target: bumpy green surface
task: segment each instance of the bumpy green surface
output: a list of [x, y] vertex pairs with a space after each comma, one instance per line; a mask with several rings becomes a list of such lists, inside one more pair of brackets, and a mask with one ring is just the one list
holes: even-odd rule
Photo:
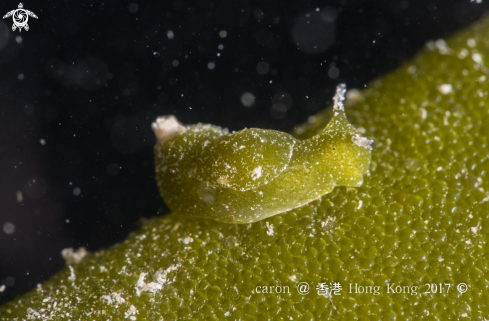
[[[487, 19], [480, 24], [456, 35], [446, 43], [438, 42], [394, 73], [387, 76], [355, 99], [347, 109], [348, 118], [356, 127], [365, 129], [364, 135], [375, 140], [370, 174], [360, 188], [350, 189], [340, 187], [316, 201], [295, 210], [248, 225], [231, 225], [203, 219], [187, 218], [177, 213], [152, 220], [122, 243], [87, 257], [83, 262], [66, 269], [34, 291], [2, 306], [0, 310], [0, 319], [9, 320], [183, 320], [265, 320], [269, 319], [322, 320], [328, 318], [340, 320], [482, 320], [489, 318], [489, 259], [488, 255], [489, 207], [489, 108], [488, 103], [489, 23]], [[303, 137], [310, 136], [326, 124], [327, 114], [320, 114], [295, 132]], [[339, 295], [323, 296], [316, 292], [317, 283], [340, 282], [343, 288]], [[380, 295], [348, 293], [350, 284], [380, 286]], [[421, 286], [416, 293], [386, 293], [388, 285]], [[257, 293], [257, 286], [290, 286], [290, 293]], [[451, 283], [451, 288], [444, 287], [443, 293], [425, 293], [427, 283]], [[293, 286], [300, 282], [310, 282], [311, 292], [301, 296]], [[463, 295], [454, 287], [462, 281], [469, 286]]]
[[158, 184], [163, 198], [172, 211], [187, 216], [202, 217], [228, 223], [251, 223], [304, 205], [332, 191], [335, 186], [357, 187], [362, 184], [364, 174], [368, 172], [371, 158], [371, 147], [368, 139], [361, 137], [347, 119], [342, 102], [345, 90], [344, 85], [339, 85], [336, 97], [337, 101], [332, 119], [321, 132], [308, 139], [299, 140], [288, 134], [278, 131], [253, 128], [230, 133], [216, 126], [199, 124], [187, 127], [183, 132], [176, 132], [158, 141], [155, 147], [155, 162]]

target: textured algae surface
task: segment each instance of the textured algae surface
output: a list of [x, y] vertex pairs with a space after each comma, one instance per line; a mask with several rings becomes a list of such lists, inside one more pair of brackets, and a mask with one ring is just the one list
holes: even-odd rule
[[[125, 241], [109, 249], [92, 254], [80, 263], [67, 268], [35, 290], [0, 307], [0, 320], [202, 320], [332, 319], [343, 320], [481, 320], [489, 318], [489, 261], [487, 244], [489, 224], [489, 105], [488, 101], [489, 19], [444, 41], [432, 42], [424, 52], [353, 99], [347, 109], [348, 118], [361, 134], [375, 140], [370, 174], [359, 189], [337, 188], [320, 199], [290, 212], [248, 225], [231, 225], [208, 220], [183, 217], [177, 213], [150, 221]], [[326, 124], [329, 113], [322, 113], [294, 132], [301, 138], [310, 137]], [[381, 286], [379, 295], [348, 293], [349, 283]], [[338, 295], [317, 295], [316, 284], [337, 281], [343, 288]], [[290, 286], [290, 293], [271, 294], [257, 293], [256, 286]], [[387, 283], [405, 286], [421, 286], [416, 293], [387, 293]], [[442, 293], [425, 293], [427, 284], [454, 284]], [[300, 282], [308, 282], [312, 288], [308, 295], [300, 295], [294, 286]], [[463, 282], [469, 289], [461, 294], [454, 286]]]

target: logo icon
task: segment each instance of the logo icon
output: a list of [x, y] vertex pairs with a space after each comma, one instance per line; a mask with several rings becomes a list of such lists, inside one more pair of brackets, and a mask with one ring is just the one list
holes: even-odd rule
[[13, 21], [12, 30], [14, 31], [18, 28], [21, 33], [22, 28], [24, 28], [27, 32], [29, 29], [29, 27], [27, 23], [28, 21], [28, 17], [30, 16], [34, 18], [38, 19], [38, 16], [31, 11], [23, 9], [23, 3], [19, 3], [18, 8], [9, 12], [3, 16], [3, 19], [7, 18], [11, 16], [13, 17]]

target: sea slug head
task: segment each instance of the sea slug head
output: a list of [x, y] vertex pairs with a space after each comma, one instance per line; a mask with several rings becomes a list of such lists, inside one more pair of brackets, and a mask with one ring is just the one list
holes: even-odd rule
[[337, 185], [348, 186], [360, 186], [363, 181], [363, 175], [367, 173], [370, 165], [372, 145], [373, 141], [361, 136], [353, 125], [347, 120], [343, 103], [346, 91], [346, 87], [343, 83], [337, 86], [335, 97], [334, 95], [333, 117], [323, 131], [315, 137], [315, 138], [322, 147], [324, 160], [326, 167], [331, 169]]

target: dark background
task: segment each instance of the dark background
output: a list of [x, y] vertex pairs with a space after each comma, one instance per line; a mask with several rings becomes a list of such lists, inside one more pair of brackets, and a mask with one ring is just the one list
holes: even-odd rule
[[[336, 83], [346, 82], [350, 88], [362, 88], [375, 78], [393, 69], [424, 46], [427, 41], [444, 37], [480, 18], [489, 7], [489, 1], [419, 0], [257, 1], [235, 0], [198, 1], [90, 1], [25, 2], [24, 8], [33, 11], [40, 19], [29, 18], [30, 31], [11, 31], [12, 17], [0, 21], [0, 283], [8, 286], [0, 296], [0, 303], [13, 298], [53, 275], [64, 265], [60, 252], [63, 248], [84, 246], [93, 251], [123, 240], [141, 218], [162, 215], [168, 211], [158, 193], [154, 177], [152, 146], [156, 143], [149, 125], [159, 115], [174, 114], [184, 123], [208, 122], [235, 130], [250, 127], [272, 128], [288, 131], [329, 104]], [[0, 1], [0, 15], [17, 8], [18, 1]], [[255, 97], [253, 105], [248, 108], [250, 97]]]

